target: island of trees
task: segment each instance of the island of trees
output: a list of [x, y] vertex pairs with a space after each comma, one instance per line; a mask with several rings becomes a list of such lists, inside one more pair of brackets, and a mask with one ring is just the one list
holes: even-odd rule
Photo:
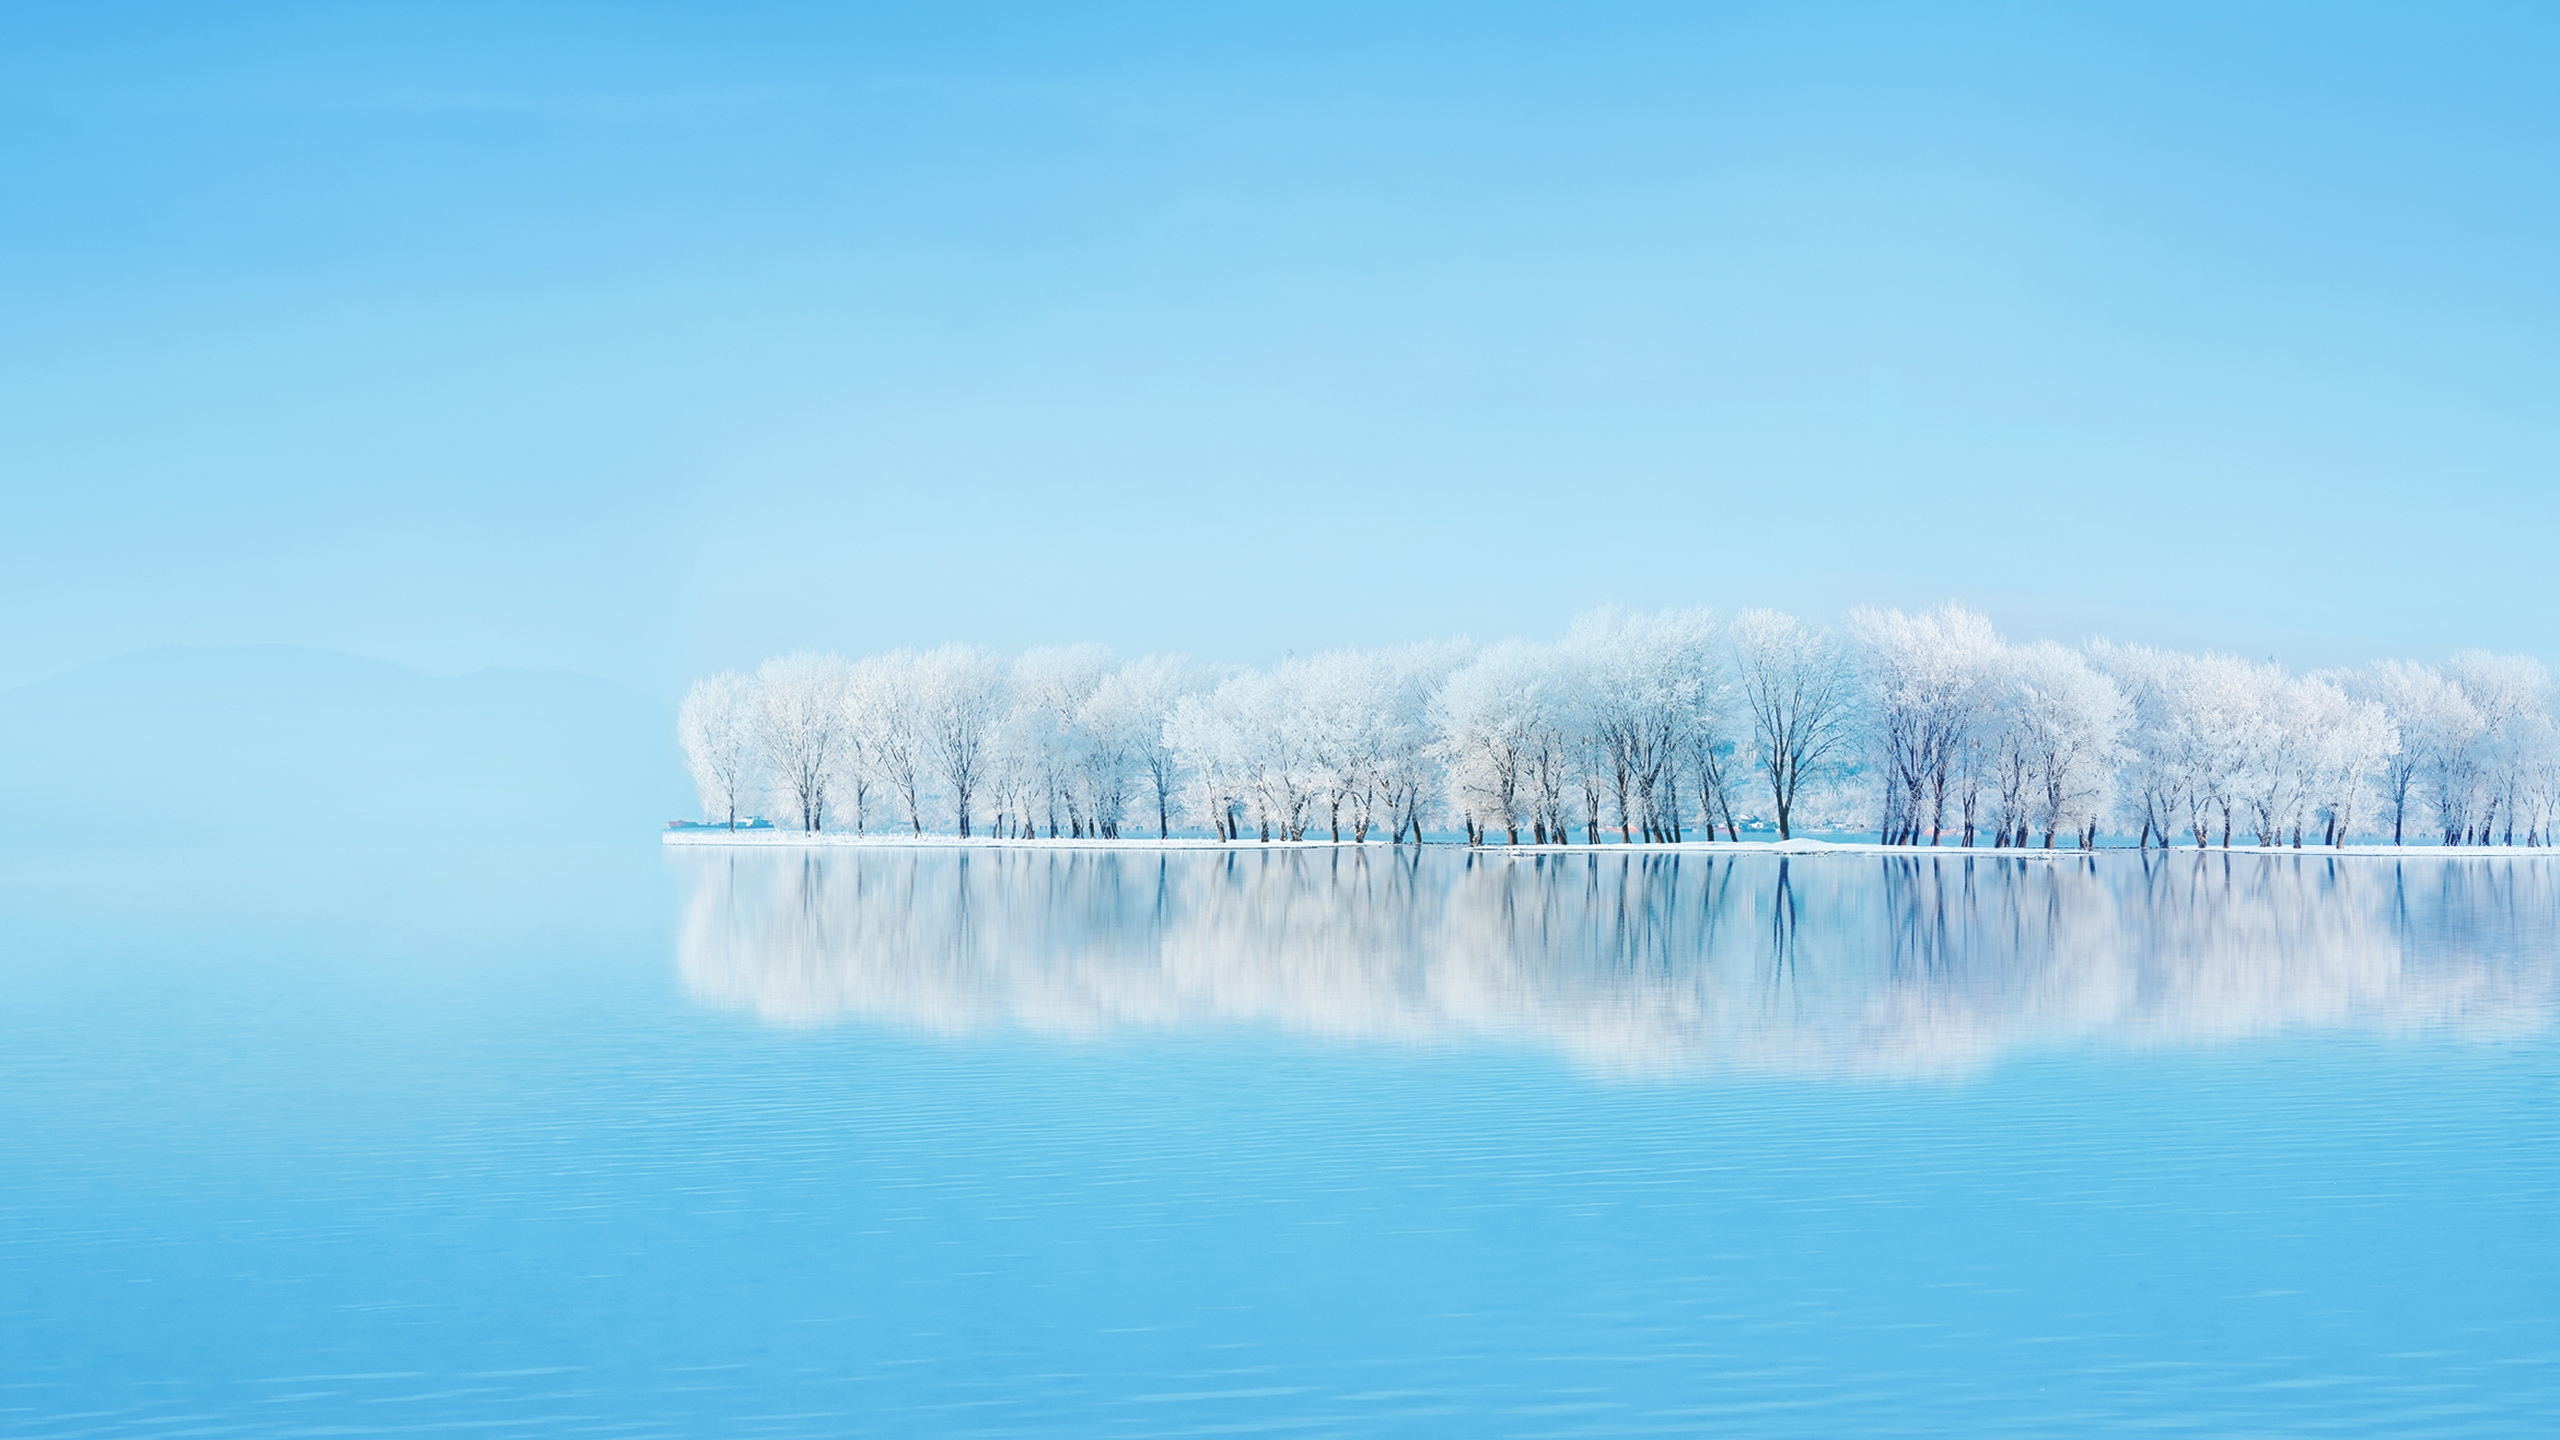
[[1223, 841], [1420, 841], [1429, 833], [1514, 845], [1637, 843], [1854, 830], [1905, 846], [2093, 848], [2104, 835], [2147, 845], [2344, 845], [2355, 839], [2547, 847], [2560, 786], [2550, 675], [2532, 658], [2465, 651], [2436, 666], [2398, 661], [2299, 676], [2274, 663], [2119, 644], [2009, 644], [1982, 615], [1951, 605], [1920, 614], [1860, 608], [1839, 634], [1775, 611], [1589, 612], [1557, 642], [1436, 643], [1295, 657], [1265, 669], [1217, 669], [1165, 654], [1124, 661], [1095, 645], [1033, 650], [1009, 659], [969, 644], [850, 658], [803, 651], [696, 682], [682, 704], [678, 732], [708, 820], [733, 825], [759, 811], [798, 831], [1095, 839], [1204, 833]]

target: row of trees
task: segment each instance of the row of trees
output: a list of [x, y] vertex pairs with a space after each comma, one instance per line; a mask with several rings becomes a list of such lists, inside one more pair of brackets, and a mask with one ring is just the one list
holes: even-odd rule
[[801, 828], [1098, 838], [1196, 831], [1222, 838], [1419, 841], [1432, 830], [1513, 844], [1739, 838], [1745, 828], [1875, 830], [1888, 844], [2092, 847], [2106, 830], [2154, 843], [2344, 844], [2352, 836], [2429, 834], [2447, 843], [2548, 845], [2560, 789], [2549, 675], [2532, 659], [2465, 651], [2440, 668], [2389, 661], [2359, 671], [2292, 675], [2276, 664], [2126, 645], [2008, 644], [1983, 616], [1952, 605], [1919, 614], [1861, 608], [1839, 634], [1774, 611], [1585, 614], [1555, 643], [1431, 644], [1290, 658], [1266, 669], [1220, 671], [1162, 654], [1123, 662], [1096, 645], [1034, 650], [1009, 660], [963, 644], [860, 658], [800, 652], [696, 683], [680, 710], [680, 735], [709, 819], [731, 823], [759, 808]]

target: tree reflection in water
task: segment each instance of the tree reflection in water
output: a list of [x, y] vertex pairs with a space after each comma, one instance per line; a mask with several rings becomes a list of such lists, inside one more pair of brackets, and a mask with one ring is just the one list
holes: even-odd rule
[[792, 1026], [856, 1020], [956, 1033], [997, 1026], [1093, 1038], [1134, 1029], [1251, 1024], [1402, 1044], [1513, 1043], [1554, 1046], [1596, 1069], [1647, 1074], [1710, 1070], [1899, 1075], [1953, 1071], [2024, 1046], [2193, 1044], [2307, 1025], [2509, 1033], [2545, 1024], [2552, 1000], [2557, 860], [2124, 854], [2022, 860], [1985, 854], [1788, 856], [1645, 852], [1527, 856], [1403, 848], [1157, 852], [985, 849], [704, 849], [670, 851], [688, 893], [679, 964], [694, 996]]

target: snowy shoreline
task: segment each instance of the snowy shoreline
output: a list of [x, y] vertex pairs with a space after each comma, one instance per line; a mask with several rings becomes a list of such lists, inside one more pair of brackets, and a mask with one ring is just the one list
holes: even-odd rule
[[[2220, 855], [2411, 858], [2528, 858], [2560, 855], [2560, 848], [2519, 846], [2355, 845], [2341, 846], [2180, 846], [2170, 850], [2109, 846], [2086, 852], [2075, 847], [2006, 849], [1912, 846], [1797, 838], [1785, 841], [1692, 841], [1474, 847], [1477, 853], [1521, 857], [1623, 853], [1678, 854], [1749, 854], [1982, 858], [2046, 861], [2119, 854], [2168, 857]], [[671, 846], [902, 849], [999, 849], [1119, 852], [1325, 850], [1383, 851], [1410, 848], [1386, 841], [1168, 839], [1070, 839], [820, 834], [762, 831], [693, 830], [664, 832], [661, 843]], [[1431, 843], [1428, 848], [1461, 851], [1471, 847], [1454, 841]]]

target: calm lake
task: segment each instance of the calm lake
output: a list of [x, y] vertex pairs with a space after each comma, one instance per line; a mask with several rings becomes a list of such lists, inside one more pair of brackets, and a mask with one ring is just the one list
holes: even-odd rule
[[2560, 1413], [2560, 860], [2268, 857], [1472, 856], [1459, 849], [1211, 853], [738, 849], [510, 842], [448, 846], [90, 847], [9, 851], [0, 884], [0, 1435], [1835, 1435], [2132, 1433], [2538, 1434]]

